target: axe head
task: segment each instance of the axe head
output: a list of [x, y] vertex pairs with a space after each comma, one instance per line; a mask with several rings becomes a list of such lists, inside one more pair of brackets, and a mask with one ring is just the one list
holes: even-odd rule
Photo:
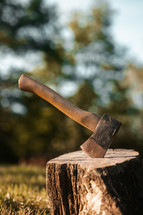
[[121, 123], [118, 121], [110, 117], [106, 114], [104, 114], [101, 118], [96, 128], [94, 133], [91, 135], [89, 139], [80, 146], [82, 150], [92, 158], [103, 158], [105, 154], [111, 143], [112, 139], [114, 136], [118, 131], [120, 127]]

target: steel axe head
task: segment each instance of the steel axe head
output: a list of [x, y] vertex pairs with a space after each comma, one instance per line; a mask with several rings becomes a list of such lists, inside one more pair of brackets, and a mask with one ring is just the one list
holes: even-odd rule
[[82, 150], [92, 158], [103, 158], [111, 143], [112, 139], [119, 129], [121, 124], [120, 122], [110, 117], [106, 114], [104, 114], [99, 121], [95, 130], [95, 132], [91, 135], [89, 139], [80, 146]]

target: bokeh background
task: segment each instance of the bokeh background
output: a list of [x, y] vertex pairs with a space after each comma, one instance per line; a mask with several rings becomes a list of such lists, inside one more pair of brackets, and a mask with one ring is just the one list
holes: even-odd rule
[[22, 73], [27, 74], [47, 85], [81, 108], [101, 115], [105, 112], [122, 122], [122, 126], [111, 147], [114, 148], [131, 148], [137, 150], [143, 155], [143, 54], [142, 50], [143, 46], [143, 30], [142, 25], [143, 15], [141, 10], [143, 3], [141, 0], [135, 1], [88, 1], [74, 0], [70, 1], [60, 0], [61, 1], [51, 0], [22, 0], [1, 0], [0, 3], [0, 162], [6, 163], [23, 162], [32, 162], [43, 163], [56, 156], [70, 151], [79, 150], [80, 146], [91, 134], [89, 130], [79, 125], [67, 117], [48, 103], [40, 98], [32, 94], [20, 91], [17, 86], [17, 81]]

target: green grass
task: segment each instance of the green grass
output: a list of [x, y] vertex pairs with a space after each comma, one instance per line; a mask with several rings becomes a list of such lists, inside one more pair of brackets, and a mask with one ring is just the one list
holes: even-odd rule
[[45, 183], [46, 179], [45, 172], [45, 168], [33, 166], [25, 166], [21, 165], [17, 166], [2, 166], [4, 165], [0, 166], [0, 214], [3, 215], [16, 215], [14, 214], [23, 215], [39, 215], [50, 214], [49, 211], [49, 206], [48, 197], [46, 191], [46, 185]]

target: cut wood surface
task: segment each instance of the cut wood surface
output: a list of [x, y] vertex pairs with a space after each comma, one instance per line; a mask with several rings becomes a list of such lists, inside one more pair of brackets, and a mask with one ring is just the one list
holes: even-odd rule
[[114, 214], [116, 215], [121, 214], [130, 215], [134, 214], [143, 215], [143, 171], [141, 159], [138, 152], [134, 151], [135, 150], [119, 149], [113, 150], [109, 149], [106, 154], [104, 158], [91, 158], [82, 151], [78, 151], [62, 155], [54, 159], [50, 160], [47, 164], [46, 170], [47, 190], [48, 195], [51, 206], [51, 214], [58, 215], [93, 215], [99, 214], [103, 215]]

